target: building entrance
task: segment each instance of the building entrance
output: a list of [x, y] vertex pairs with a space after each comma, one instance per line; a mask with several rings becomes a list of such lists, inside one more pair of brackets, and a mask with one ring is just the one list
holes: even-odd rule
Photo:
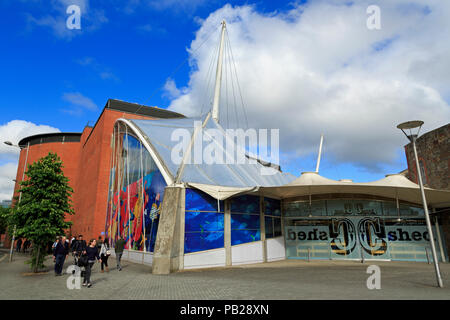
[[[312, 218], [285, 219], [285, 229], [286, 251], [287, 258], [300, 259], [362, 260], [395, 260], [418, 261], [431, 261], [432, 257], [428, 233], [424, 219], [392, 219], [381, 217], [348, 217]], [[441, 252], [446, 256], [445, 248], [441, 249], [435, 240], [439, 260], [442, 261]], [[436, 228], [433, 231], [436, 238]]]

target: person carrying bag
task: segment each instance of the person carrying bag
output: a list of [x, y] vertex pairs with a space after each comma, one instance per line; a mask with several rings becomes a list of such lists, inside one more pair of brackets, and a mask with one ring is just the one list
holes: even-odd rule
[[109, 256], [111, 255], [109, 245], [109, 239], [107, 238], [106, 237], [102, 244], [100, 250], [101, 267], [101, 271], [103, 274], [104, 270], [104, 266], [106, 268], [106, 272], [109, 272], [108, 263], [107, 264]]

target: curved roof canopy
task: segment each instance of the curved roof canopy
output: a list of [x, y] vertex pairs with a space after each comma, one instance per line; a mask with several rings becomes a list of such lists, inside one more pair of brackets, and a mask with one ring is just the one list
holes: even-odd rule
[[[283, 186], [275, 187], [262, 187], [259, 191], [268, 196], [279, 198], [289, 198], [301, 196], [320, 194], [352, 193], [353, 194], [367, 194], [406, 201], [419, 204], [422, 203], [419, 185], [414, 183], [401, 174], [396, 174], [388, 175], [384, 178], [373, 182], [361, 183], [331, 180], [321, 176], [315, 172], [304, 172], [301, 176], [290, 183]], [[425, 188], [426, 199], [428, 204], [436, 208], [450, 206], [450, 191]]]
[[[166, 119], [158, 120], [135, 120], [119, 119], [131, 128], [143, 142], [157, 163], [168, 184], [183, 183], [188, 186], [202, 190], [217, 199], [223, 200], [235, 195], [245, 193], [256, 193], [279, 199], [319, 194], [335, 194], [340, 193], [365, 194], [406, 201], [418, 204], [422, 203], [419, 185], [412, 182], [400, 174], [388, 175], [384, 178], [376, 181], [364, 183], [357, 183], [350, 180], [334, 180], [323, 177], [315, 172], [305, 172], [297, 178], [291, 174], [282, 172], [271, 167], [267, 167], [260, 162], [247, 160], [244, 164], [237, 161], [235, 153], [231, 154], [226, 143], [230, 143], [232, 147], [239, 148], [226, 134], [224, 129], [208, 116], [205, 120], [198, 118]], [[428, 204], [436, 208], [450, 205], [450, 191], [425, 188], [426, 197]], [[212, 149], [223, 153], [225, 158], [233, 161], [226, 163], [210, 163], [205, 159], [199, 158], [203, 161], [196, 161], [196, 156], [203, 155], [205, 151], [211, 152]]]
[[[224, 199], [240, 193], [255, 191], [259, 187], [280, 186], [290, 182], [296, 178], [292, 174], [282, 172], [268, 165], [246, 157], [244, 162], [237, 158], [238, 144], [228, 136], [223, 128], [208, 116], [205, 120], [198, 118], [190, 118], [151, 120], [121, 119], [117, 120], [127, 124], [148, 147], [166, 179], [168, 184], [179, 183], [185, 183], [192, 187], [200, 189], [218, 199]], [[212, 161], [205, 156], [220, 154], [223, 161]]]

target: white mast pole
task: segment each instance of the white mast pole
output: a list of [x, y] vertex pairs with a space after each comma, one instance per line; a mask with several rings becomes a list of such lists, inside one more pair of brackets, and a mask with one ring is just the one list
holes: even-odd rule
[[322, 149], [323, 141], [323, 134], [321, 134], [321, 138], [320, 143], [319, 152], [317, 162], [316, 169], [316, 173], [320, 172], [319, 171], [320, 162], [321, 158]]
[[224, 37], [225, 33], [226, 23], [224, 19], [222, 22], [221, 43], [220, 41], [219, 55], [217, 64], [216, 77], [214, 96], [212, 112], [212, 116], [215, 121], [219, 123], [219, 102], [221, 86], [222, 72], [222, 64]]

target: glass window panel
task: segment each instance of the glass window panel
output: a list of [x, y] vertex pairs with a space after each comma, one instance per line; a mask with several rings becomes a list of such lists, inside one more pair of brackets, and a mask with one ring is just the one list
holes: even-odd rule
[[281, 200], [274, 199], [268, 198], [265, 197], [264, 200], [265, 208], [264, 213], [267, 215], [272, 215], [281, 216]]
[[231, 230], [255, 229], [259, 230], [260, 228], [260, 216], [258, 215], [242, 214], [231, 214]]
[[311, 215], [314, 216], [323, 216], [327, 215], [326, 206], [326, 202], [324, 201], [312, 201], [311, 204]]
[[184, 253], [189, 253], [220, 248], [224, 247], [224, 232], [194, 232], [192, 233], [185, 233], [185, 242]]
[[291, 202], [289, 203], [284, 203], [284, 216], [290, 217], [303, 216], [308, 216], [310, 213], [309, 203], [307, 202]]
[[260, 231], [258, 230], [231, 230], [231, 245], [237, 245], [243, 243], [247, 243], [257, 241], [261, 240], [260, 239]]
[[360, 215], [368, 216], [372, 215], [376, 215], [378, 216], [382, 215], [382, 209], [381, 202], [379, 201], [356, 200], [355, 200], [353, 202], [353, 206], [355, 214]]
[[185, 212], [185, 232], [221, 231], [223, 232], [224, 228], [224, 217], [222, 213], [210, 212]]
[[281, 219], [277, 218], [273, 218], [274, 228], [274, 237], [277, 237], [282, 236]]
[[343, 216], [355, 214], [356, 211], [353, 205], [352, 200], [348, 199], [344, 200], [327, 200], [327, 209], [328, 215], [335, 216]]
[[273, 218], [269, 217], [265, 217], [265, 235], [267, 239], [269, 238], [273, 238]]
[[259, 196], [244, 195], [242, 196], [236, 197], [231, 199], [231, 212], [248, 213], [254, 213], [259, 214], [260, 212], [260, 205]]
[[424, 212], [423, 208], [415, 207], [407, 205], [400, 204], [400, 216], [413, 216], [424, 215]]
[[398, 216], [396, 202], [384, 201], [382, 202], [383, 210], [383, 214], [386, 216]]
[[[185, 209], [188, 211], [218, 211], [218, 201], [214, 198], [203, 192], [202, 191], [188, 188], [186, 188], [186, 200]], [[220, 211], [223, 212], [224, 210], [224, 202], [220, 200]]]

